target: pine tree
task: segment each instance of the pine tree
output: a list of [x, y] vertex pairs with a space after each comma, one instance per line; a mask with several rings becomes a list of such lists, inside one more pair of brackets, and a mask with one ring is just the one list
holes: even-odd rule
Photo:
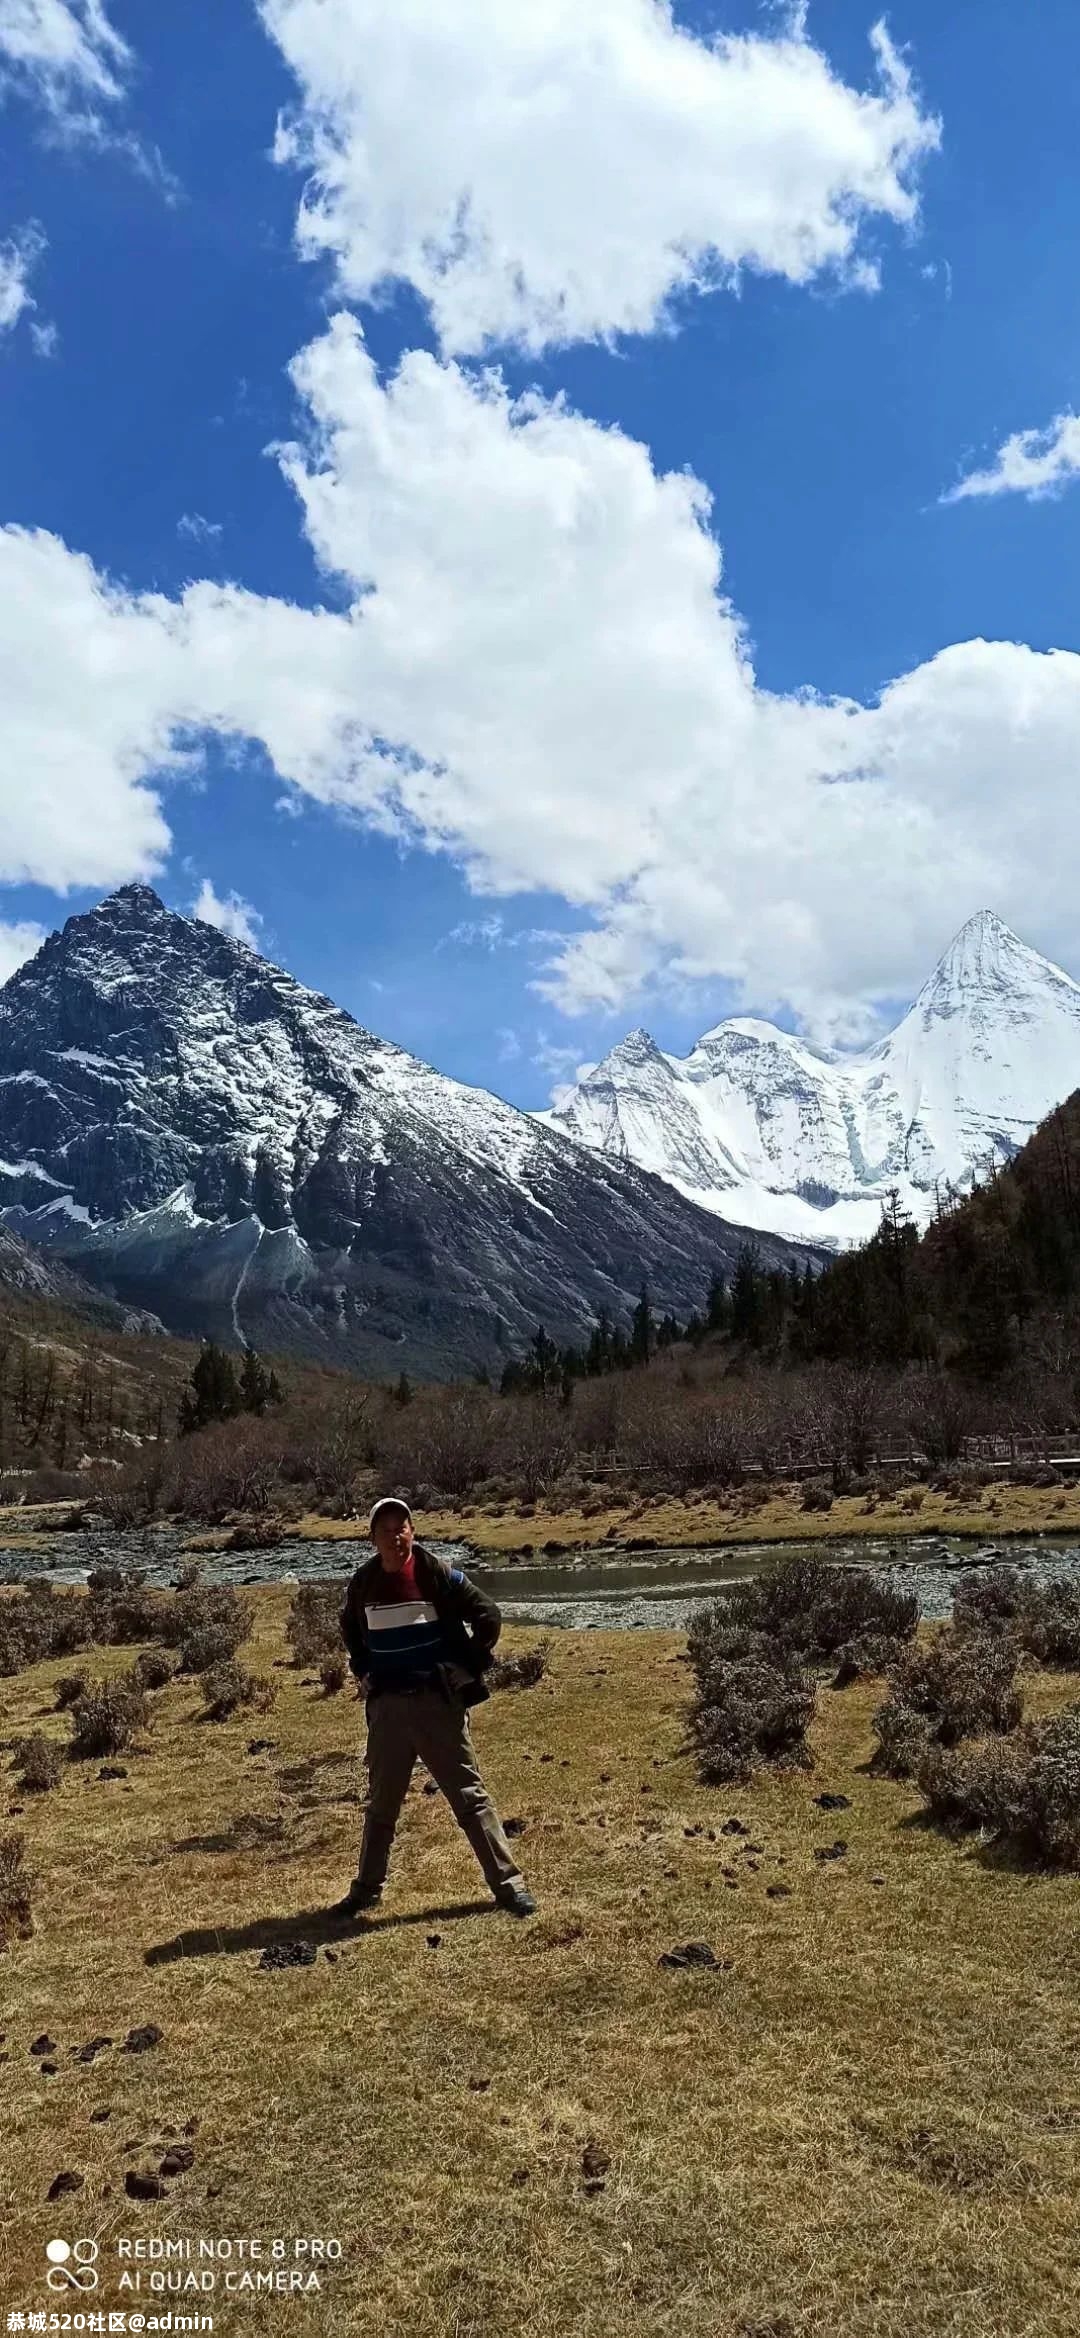
[[710, 1281], [706, 1305], [705, 1321], [708, 1330], [719, 1332], [729, 1329], [730, 1315], [726, 1278], [722, 1269], [715, 1268]]
[[393, 1392], [395, 1402], [400, 1406], [404, 1407], [410, 1403], [413, 1393], [411, 1384], [404, 1370], [402, 1370]]
[[732, 1330], [735, 1338], [756, 1346], [760, 1338], [762, 1321], [762, 1297], [760, 1285], [760, 1255], [755, 1243], [742, 1243], [738, 1254], [732, 1286]]
[[243, 1358], [239, 1378], [239, 1395], [241, 1408], [246, 1412], [262, 1415], [270, 1400], [270, 1377], [258, 1354], [251, 1345], [245, 1342]]
[[189, 1385], [182, 1397], [179, 1412], [179, 1429], [181, 1434], [188, 1434], [213, 1422], [233, 1418], [240, 1409], [241, 1401], [236, 1372], [231, 1358], [212, 1341], [205, 1341], [192, 1371]]
[[638, 1303], [633, 1315], [630, 1339], [630, 1361], [638, 1365], [648, 1364], [653, 1345], [650, 1305], [647, 1286], [643, 1281]]

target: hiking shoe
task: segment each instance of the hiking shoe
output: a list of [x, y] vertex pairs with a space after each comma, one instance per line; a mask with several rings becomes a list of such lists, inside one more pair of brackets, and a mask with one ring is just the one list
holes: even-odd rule
[[498, 1906], [518, 1917], [527, 1917], [537, 1912], [537, 1903], [528, 1889], [524, 1886], [513, 1886], [500, 1891], [495, 1895]]
[[380, 1885], [360, 1885], [354, 1884], [342, 1900], [330, 1907], [327, 1912], [332, 1918], [347, 1919], [358, 1916], [375, 1907], [381, 1902], [384, 1888]]

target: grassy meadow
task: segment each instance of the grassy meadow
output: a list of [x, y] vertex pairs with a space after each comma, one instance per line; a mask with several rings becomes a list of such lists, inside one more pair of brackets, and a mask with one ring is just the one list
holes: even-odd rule
[[[344, 2252], [319, 2295], [138, 2299], [143, 2310], [212, 2311], [216, 2332], [475, 2338], [937, 2338], [1073, 2338], [1080, 2295], [1080, 2034], [1076, 1950], [1079, 1880], [1019, 1873], [924, 1825], [915, 1789], [866, 1776], [877, 1687], [819, 1691], [814, 1771], [703, 1789], [683, 1744], [688, 1675], [675, 1634], [594, 1632], [556, 1636], [550, 1678], [481, 1707], [473, 1726], [502, 1815], [521, 1821], [521, 1857], [541, 1910], [523, 1925], [495, 1911], [445, 1806], [413, 1781], [386, 1904], [360, 1931], [331, 1926], [323, 1912], [353, 1873], [359, 1826], [361, 1708], [284, 1665], [288, 1590], [263, 1589], [245, 1659], [279, 1684], [274, 1708], [216, 1725], [201, 1719], [197, 1683], [176, 1680], [157, 1694], [144, 1752], [67, 1767], [62, 1783], [2, 1822], [25, 1833], [37, 1881], [34, 1935], [0, 1955], [1, 2221], [7, 2310], [45, 2307], [43, 2243], [54, 2233], [95, 2235], [108, 2268], [117, 2236], [334, 2236]], [[52, 1691], [69, 1658], [3, 1682], [5, 1735], [67, 1732]], [[154, 2169], [178, 2138], [195, 2156], [157, 2200], [126, 2197], [125, 2171]], [[1026, 1684], [1032, 1713], [1080, 1695], [1080, 1680], [1034, 1674]], [[717, 1970], [667, 1970], [660, 1955], [690, 1940], [711, 1944]], [[313, 1965], [261, 1970], [264, 1948], [302, 1939], [317, 1947]], [[123, 2050], [132, 2024], [161, 2029], [151, 2051]], [[64, 2170], [83, 2178], [79, 2192], [49, 2204], [49, 2185]], [[98, 1649], [93, 1670], [123, 1669], [130, 1650]], [[103, 2035], [113, 2040], [86, 2064], [72, 2050]], [[5, 1755], [4, 1803], [21, 1802]]]

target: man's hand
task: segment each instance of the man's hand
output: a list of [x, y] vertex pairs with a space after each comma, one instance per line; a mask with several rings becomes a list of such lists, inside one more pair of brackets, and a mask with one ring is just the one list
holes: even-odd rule
[[370, 1685], [368, 1675], [355, 1677], [355, 1696], [357, 1700], [367, 1697]]

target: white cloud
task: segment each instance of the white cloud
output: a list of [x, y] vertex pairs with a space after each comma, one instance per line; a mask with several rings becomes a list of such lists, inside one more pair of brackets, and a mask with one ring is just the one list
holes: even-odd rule
[[0, 984], [6, 983], [10, 976], [38, 950], [46, 938], [45, 929], [35, 923], [25, 921], [7, 922], [0, 921]]
[[461, 921], [444, 936], [440, 938], [435, 948], [440, 949], [455, 944], [462, 947], [482, 947], [492, 954], [504, 940], [504, 920], [499, 914], [493, 914], [482, 919]]
[[657, 328], [676, 294], [733, 283], [744, 267], [804, 283], [826, 269], [863, 286], [876, 282], [876, 258], [862, 243], [868, 223], [913, 221], [919, 164], [941, 139], [882, 23], [872, 28], [875, 80], [865, 91], [846, 85], [806, 35], [803, 9], [790, 10], [773, 30], [704, 40], [675, 25], [668, 0], [439, 0], [258, 0], [261, 17], [299, 83], [300, 104], [278, 127], [277, 158], [309, 173], [297, 228], [302, 251], [332, 254], [345, 295], [370, 300], [396, 281], [409, 281], [429, 305], [444, 351], [464, 353], [501, 341], [531, 348]]
[[211, 881], [204, 878], [191, 912], [193, 917], [218, 929], [232, 938], [254, 949], [260, 948], [259, 930], [263, 921], [254, 907], [233, 889], [222, 898], [217, 895]]
[[509, 1027], [500, 1027], [496, 1033], [498, 1044], [498, 1060], [502, 1063], [508, 1063], [516, 1060], [521, 1056], [522, 1048], [520, 1039], [515, 1030]]
[[133, 63], [132, 52], [111, 22], [102, 0], [0, 0], [0, 77], [32, 94], [58, 126], [84, 125], [97, 119], [100, 106], [113, 105], [122, 97]]
[[154, 870], [168, 851], [164, 790], [182, 782], [202, 730], [263, 742], [281, 786], [454, 860], [474, 888], [482, 927], [501, 893], [553, 892], [575, 913], [542, 979], [559, 1007], [625, 1010], [635, 992], [660, 983], [733, 984], [736, 996], [766, 1012], [788, 1005], [818, 1034], [851, 1035], [880, 1003], [908, 994], [951, 931], [987, 899], [1033, 941], [1074, 965], [1080, 958], [1073, 872], [1080, 853], [1080, 654], [977, 641], [955, 645], [890, 685], [873, 706], [761, 690], [738, 616], [724, 597], [707, 493], [689, 474], [657, 475], [644, 446], [534, 394], [514, 402], [495, 373], [477, 379], [416, 351], [382, 384], [353, 321], [340, 317], [294, 367], [313, 419], [310, 443], [279, 451], [319, 559], [353, 598], [349, 613], [301, 609], [202, 581], [175, 600], [120, 591], [53, 537], [0, 530], [0, 772], [0, 877], [87, 886]]
[[199, 513], [183, 513], [177, 523], [177, 535], [203, 543], [212, 542], [220, 539], [223, 533], [223, 524], [212, 522]]
[[0, 0], [0, 99], [14, 91], [35, 105], [52, 143], [116, 153], [170, 203], [180, 200], [182, 189], [156, 147], [119, 125], [118, 114], [135, 72], [135, 54], [113, 24], [104, 0]]
[[54, 321], [31, 322], [30, 331], [32, 343], [37, 355], [48, 361], [57, 355], [60, 345], [60, 333], [58, 327]]
[[30, 279], [46, 248], [46, 240], [39, 226], [31, 221], [0, 244], [0, 333], [11, 330], [26, 311], [37, 306], [30, 290]]
[[1005, 440], [989, 468], [969, 474], [941, 497], [942, 503], [950, 504], [969, 499], [1018, 493], [1033, 501], [1054, 496], [1080, 474], [1080, 415], [1067, 411], [1057, 416], [1045, 429], [1020, 431]]

